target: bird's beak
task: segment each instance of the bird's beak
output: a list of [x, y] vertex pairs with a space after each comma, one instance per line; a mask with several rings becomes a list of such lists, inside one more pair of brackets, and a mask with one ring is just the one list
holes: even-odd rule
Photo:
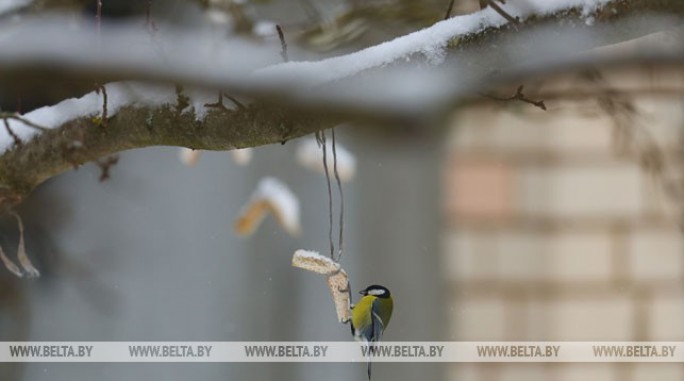
[[367, 294], [365, 290], [361, 290], [360, 292], [359, 290], [359, 294], [363, 295], [367, 295]]

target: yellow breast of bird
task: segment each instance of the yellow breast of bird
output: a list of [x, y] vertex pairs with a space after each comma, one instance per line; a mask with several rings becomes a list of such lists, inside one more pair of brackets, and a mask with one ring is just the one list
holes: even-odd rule
[[367, 296], [362, 297], [354, 307], [352, 314], [352, 325], [358, 329], [362, 327], [366, 327], [372, 324], [371, 318], [373, 302], [378, 298], [370, 295], [365, 295]]

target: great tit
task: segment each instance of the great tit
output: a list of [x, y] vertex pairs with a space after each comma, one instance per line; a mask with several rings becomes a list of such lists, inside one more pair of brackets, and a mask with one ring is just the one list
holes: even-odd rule
[[[359, 292], [363, 296], [359, 301], [352, 309], [351, 326], [351, 330], [356, 340], [364, 342], [371, 346], [373, 342], [379, 341], [390, 320], [393, 309], [393, 300], [390, 292], [386, 287], [378, 285], [372, 285]], [[369, 355], [368, 368], [368, 375], [369, 381], [371, 376], [371, 363]]]

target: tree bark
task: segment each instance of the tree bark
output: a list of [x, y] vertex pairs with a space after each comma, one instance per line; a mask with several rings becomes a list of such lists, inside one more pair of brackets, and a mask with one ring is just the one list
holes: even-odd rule
[[42, 132], [29, 141], [9, 149], [0, 156], [0, 208], [6, 210], [19, 202], [39, 184], [51, 177], [82, 164], [125, 150], [150, 146], [176, 146], [207, 150], [226, 150], [280, 143], [320, 130], [334, 127], [340, 121], [336, 117], [282, 107], [275, 104], [256, 102], [250, 105], [233, 110], [223, 109], [212, 110], [200, 121], [196, 120], [194, 112], [179, 113], [172, 104], [156, 108], [132, 106], [124, 107], [104, 124], [89, 117], [83, 117], [69, 122], [59, 127]]

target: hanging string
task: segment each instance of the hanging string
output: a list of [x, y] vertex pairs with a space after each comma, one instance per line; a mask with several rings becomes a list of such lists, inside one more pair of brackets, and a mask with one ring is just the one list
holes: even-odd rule
[[333, 162], [334, 174], [337, 184], [338, 190], [340, 197], [340, 206], [339, 229], [338, 254], [337, 262], [339, 262], [343, 253], [343, 244], [344, 222], [344, 199], [342, 187], [337, 164], [336, 141], [335, 133], [335, 129], [332, 127], [332, 142]]
[[[338, 246], [338, 255], [335, 261], [334, 254], [333, 229], [333, 217], [332, 194], [332, 190], [329, 171], [327, 163], [327, 149], [325, 131], [319, 131], [315, 133], [316, 141], [323, 151], [323, 163], [328, 189], [329, 213], [329, 232], [330, 256], [333, 261], [339, 262], [343, 253], [344, 214], [344, 200], [341, 182], [338, 169], [337, 161], [336, 142], [335, 130], [333, 127], [332, 135], [333, 170], [337, 185], [340, 197], [339, 237]], [[349, 296], [349, 307], [353, 309], [353, 297], [349, 281], [347, 281], [347, 286], [346, 290]]]
[[316, 137], [318, 144], [322, 147], [323, 155], [323, 165], [326, 177], [328, 191], [329, 211], [329, 238], [330, 252], [330, 256], [334, 261], [334, 254], [333, 229], [333, 215], [332, 194], [332, 190], [331, 185], [330, 176], [327, 163], [327, 149], [325, 131], [320, 131], [316, 133]]

